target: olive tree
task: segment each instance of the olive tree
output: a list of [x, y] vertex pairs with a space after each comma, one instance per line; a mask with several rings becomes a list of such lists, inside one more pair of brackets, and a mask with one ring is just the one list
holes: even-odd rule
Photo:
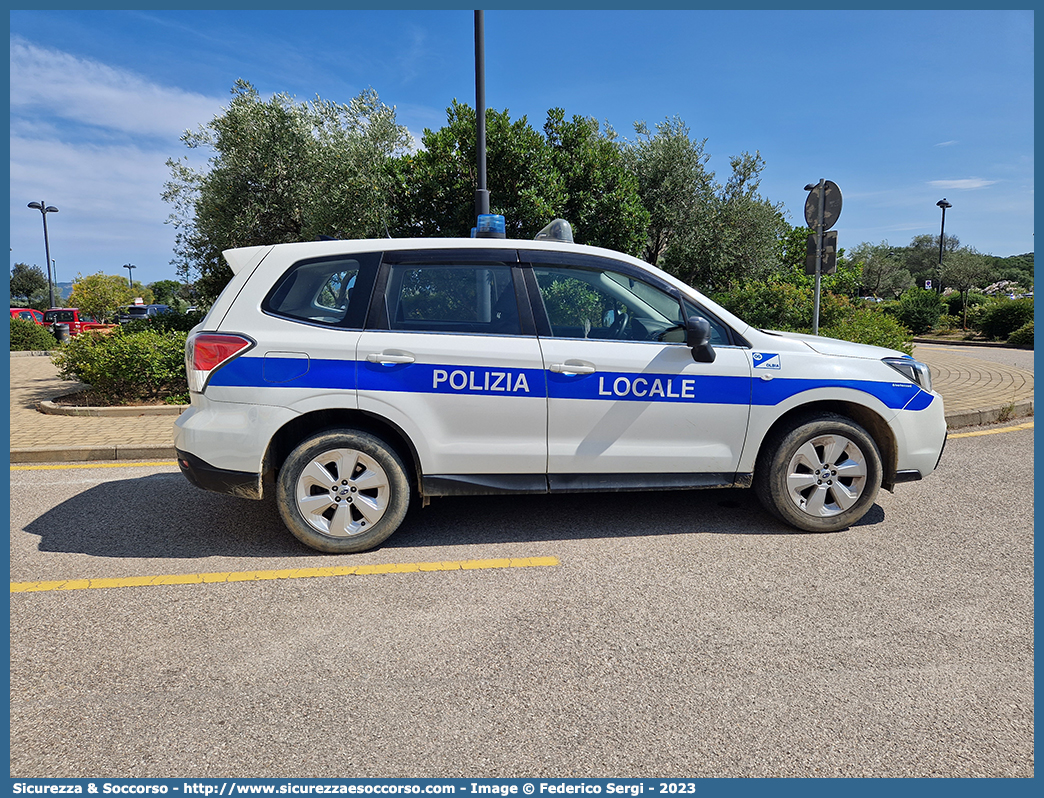
[[860, 269], [861, 276], [860, 281], [862, 288], [876, 298], [880, 292], [895, 297], [913, 285], [913, 279], [909, 271], [905, 268], [903, 258], [886, 242], [876, 244], [864, 242], [851, 250], [850, 258]]
[[941, 276], [944, 285], [957, 290], [961, 297], [963, 313], [962, 328], [967, 329], [968, 304], [967, 300], [969, 292], [974, 288], [983, 286], [983, 282], [990, 272], [990, 261], [972, 248], [962, 247], [945, 258], [942, 268]]
[[716, 182], [714, 173], [706, 169], [710, 157], [703, 151], [707, 140], [692, 140], [687, 127], [677, 118], [658, 124], [654, 135], [644, 123], [635, 123], [637, 138], [629, 147], [629, 160], [638, 177], [640, 196], [651, 216], [644, 259], [704, 290], [724, 290], [748, 280], [766, 279], [781, 265], [779, 239], [789, 231], [780, 204], [771, 203], [758, 193], [764, 164], [759, 153], [746, 153], [730, 158], [731, 174], [724, 184]]
[[211, 152], [205, 167], [194, 168], [185, 157], [166, 161], [171, 175], [162, 196], [174, 208], [168, 220], [176, 228], [175, 263], [184, 280], [198, 274], [196, 287], [201, 300], [214, 299], [232, 275], [220, 256], [226, 248], [311, 240], [320, 237], [366, 237], [386, 234], [392, 177], [387, 160], [405, 150], [410, 142], [408, 131], [396, 123], [394, 109], [382, 104], [374, 90], [365, 90], [346, 105], [320, 99], [304, 104], [285, 94], [277, 94], [265, 101], [250, 83], [240, 80], [233, 86], [231, 103], [216, 118], [181, 137], [188, 149]]

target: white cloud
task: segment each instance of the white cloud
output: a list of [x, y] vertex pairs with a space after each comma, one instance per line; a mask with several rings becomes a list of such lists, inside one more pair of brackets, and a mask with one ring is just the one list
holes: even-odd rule
[[18, 38], [12, 38], [10, 54], [10, 105], [12, 116], [52, 117], [135, 135], [177, 136], [184, 130], [210, 120], [222, 108], [222, 100], [150, 82], [135, 74], [63, 52], [38, 46]]
[[935, 144], [936, 147], [947, 147], [956, 145], [959, 142], [955, 140], [951, 140], [942, 142]]
[[993, 185], [999, 181], [986, 180], [979, 178], [970, 178], [966, 179], [929, 181], [929, 185], [944, 190], [971, 190], [983, 188]]
[[134, 262], [143, 269], [135, 275], [146, 282], [174, 276], [170, 261], [175, 230], [164, 223], [172, 208], [160, 199], [164, 182], [170, 178], [165, 160], [191, 154], [178, 139], [183, 131], [207, 122], [220, 112], [224, 101], [158, 84], [130, 72], [12, 37], [11, 43], [10, 222], [11, 262], [43, 263], [42, 233], [40, 215], [26, 209], [27, 202], [43, 200], [60, 208], [59, 214], [47, 220], [51, 250], [65, 279], [98, 271], [116, 274], [123, 263]]

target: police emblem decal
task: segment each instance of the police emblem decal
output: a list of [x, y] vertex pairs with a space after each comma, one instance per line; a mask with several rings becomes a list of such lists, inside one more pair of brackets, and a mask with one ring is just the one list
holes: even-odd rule
[[754, 352], [752, 355], [755, 369], [768, 369], [777, 370], [781, 368], [780, 357], [778, 353], [772, 353]]

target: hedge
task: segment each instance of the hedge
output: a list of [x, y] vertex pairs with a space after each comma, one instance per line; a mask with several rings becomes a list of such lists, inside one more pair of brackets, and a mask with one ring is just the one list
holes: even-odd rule
[[997, 338], [1006, 339], [1014, 332], [1034, 319], [1034, 307], [1032, 299], [1022, 298], [1014, 300], [1002, 299], [989, 304], [978, 323], [980, 331], [988, 338]]
[[28, 320], [16, 318], [11, 318], [10, 339], [10, 351], [48, 351], [56, 349], [58, 345], [54, 335], [44, 327]]
[[1034, 349], [1034, 322], [1031, 321], [1011, 333], [1008, 339], [1008, 343], [1019, 348], [1030, 349]]
[[184, 362], [186, 333], [177, 331], [159, 332], [152, 330], [129, 332], [117, 328], [109, 332], [85, 332], [66, 342], [52, 358], [62, 378], [87, 383], [99, 399], [111, 404], [124, 404], [145, 400], [159, 400], [186, 394], [188, 389]]
[[[813, 290], [785, 283], [753, 283], [732, 291], [715, 295], [715, 300], [725, 308], [756, 328], [798, 332], [811, 332], [814, 297]], [[826, 292], [822, 294], [820, 308], [820, 335], [858, 343], [885, 347], [911, 354], [910, 332], [903, 324], [878, 306], [868, 307], [855, 305], [845, 297]]]

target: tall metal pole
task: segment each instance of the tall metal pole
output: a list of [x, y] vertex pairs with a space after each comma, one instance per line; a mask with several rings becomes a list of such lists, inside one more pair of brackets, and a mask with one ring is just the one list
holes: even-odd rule
[[825, 200], [825, 180], [821, 178], [818, 184], [818, 218], [816, 230], [816, 263], [814, 293], [814, 310], [812, 335], [818, 335], [819, 325], [821, 290], [821, 279], [823, 244], [823, 235]]
[[942, 293], [942, 268], [943, 262], [944, 240], [945, 214], [946, 209], [953, 206], [944, 198], [936, 204], [941, 208], [942, 213], [942, 217], [940, 235], [939, 258], [939, 275], [937, 293]]
[[34, 202], [29, 203], [27, 207], [40, 210], [43, 218], [43, 228], [45, 244], [45, 252], [48, 277], [49, 301], [49, 307], [55, 307], [53, 282], [51, 268], [52, 264], [49, 252], [49, 244], [46, 220], [46, 216], [48, 212], [58, 212], [59, 209], [53, 206], [49, 206], [43, 201], [38, 203]]
[[490, 205], [487, 187], [486, 162], [485, 80], [484, 69], [484, 12], [476, 10], [475, 15], [476, 105], [477, 167], [476, 215], [488, 214]]
[[49, 307], [55, 307], [51, 262], [49, 252], [49, 244], [46, 220], [46, 205], [45, 210], [42, 212], [44, 237], [45, 241], [45, 256], [47, 260], [48, 274], [49, 300]]

